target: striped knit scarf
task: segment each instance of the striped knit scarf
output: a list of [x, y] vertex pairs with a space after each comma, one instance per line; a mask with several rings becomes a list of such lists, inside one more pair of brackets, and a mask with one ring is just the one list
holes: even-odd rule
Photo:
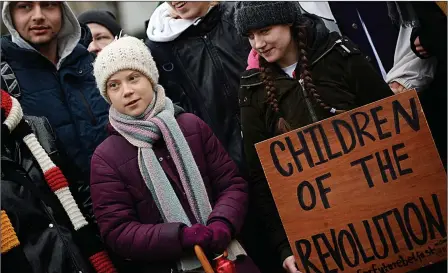
[[23, 118], [23, 113], [20, 104], [16, 98], [12, 97], [5, 91], [1, 89], [1, 107], [5, 114], [6, 118], [2, 125], [1, 131], [13, 133], [16, 136], [20, 137], [29, 149], [41, 168], [47, 183], [50, 188], [58, 198], [69, 218], [75, 230], [84, 242], [80, 249], [89, 256], [89, 260], [97, 273], [113, 273], [117, 272], [107, 254], [102, 248], [101, 244], [97, 240], [95, 235], [91, 232], [92, 228], [81, 212], [73, 197], [67, 180], [61, 171], [52, 161], [38, 141], [30, 126], [26, 122]]
[[[138, 148], [138, 163], [141, 174], [165, 222], [181, 222], [191, 227], [191, 223], [172, 186], [165, 174], [152, 148], [159, 139], [163, 138], [177, 170], [190, 207], [198, 223], [206, 225], [209, 216], [212, 210], [204, 183], [189, 146], [174, 116], [174, 109], [172, 101], [166, 97], [162, 86], [158, 85], [155, 88], [154, 98], [142, 116], [137, 118], [122, 114], [111, 107], [109, 116], [111, 124], [125, 139]], [[178, 261], [178, 269], [185, 271], [196, 269], [202, 266], [195, 256], [187, 256]], [[228, 249], [229, 259], [235, 260], [237, 256], [246, 254], [237, 241], [233, 241]]]

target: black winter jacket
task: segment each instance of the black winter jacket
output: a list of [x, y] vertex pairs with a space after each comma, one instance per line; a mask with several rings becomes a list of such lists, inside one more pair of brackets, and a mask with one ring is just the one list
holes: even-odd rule
[[429, 126], [436, 145], [446, 170], [447, 162], [447, 70], [447, 17], [435, 2], [423, 2], [417, 1], [411, 2], [419, 22], [419, 26], [413, 28], [410, 43], [412, 49], [416, 55], [422, 58], [415, 49], [414, 41], [418, 36], [422, 46], [428, 53], [432, 57], [437, 58], [436, 74], [434, 75], [434, 79], [429, 88], [420, 94], [420, 100]]
[[221, 2], [206, 15], [198, 25], [191, 26], [172, 42], [154, 42], [147, 39], [146, 44], [150, 49], [158, 67], [160, 75], [160, 83], [165, 89], [168, 97], [188, 112], [196, 114], [210, 126], [227, 151], [240, 168], [243, 168], [243, 152], [237, 95], [239, 84], [239, 77], [246, 67], [248, 54], [250, 50], [248, 39], [238, 35], [233, 21], [234, 3], [230, 2]]
[[[267, 234], [259, 234], [259, 238], [267, 238], [269, 243], [268, 247], [276, 250], [278, 259], [282, 261], [292, 254], [288, 241], [257, 154], [254, 144], [281, 134], [276, 127], [279, 118], [267, 103], [267, 96], [265, 86], [261, 79], [260, 68], [254, 68], [243, 72], [239, 94], [244, 141], [244, 145], [250, 177], [249, 182], [251, 193], [251, 208], [248, 212], [257, 214], [259, 223]], [[313, 82], [320, 97], [326, 104], [339, 110], [349, 110], [389, 96], [393, 94], [389, 87], [352, 42], [347, 38], [341, 38], [335, 31], [314, 40], [313, 46], [308, 49], [309, 69], [312, 75]], [[277, 93], [278, 106], [284, 119], [295, 129], [311, 124], [313, 120], [303, 94], [302, 88], [297, 79], [289, 77], [282, 69], [275, 65], [271, 65], [273, 82]], [[317, 105], [315, 100], [310, 100], [311, 106], [314, 110], [317, 121], [333, 116], [330, 112]], [[324, 22], [315, 22], [319, 25]], [[297, 66], [297, 76], [299, 67]]]
[[[8, 272], [19, 273], [24, 272], [45, 273], [49, 272], [54, 273], [82, 273], [95, 272], [79, 246], [83, 243], [81, 238], [75, 233], [72, 225], [65, 211], [56, 196], [50, 189], [43, 176], [41, 169], [29, 150], [23, 143], [15, 140], [6, 132], [2, 131], [1, 172], [1, 205], [9, 217], [20, 242], [19, 246], [2, 255], [1, 272]], [[54, 163], [64, 171], [64, 164], [56, 147], [56, 141], [53, 132], [46, 118], [26, 117], [42, 146]], [[74, 183], [70, 183], [70, 189], [81, 209], [79, 191]]]

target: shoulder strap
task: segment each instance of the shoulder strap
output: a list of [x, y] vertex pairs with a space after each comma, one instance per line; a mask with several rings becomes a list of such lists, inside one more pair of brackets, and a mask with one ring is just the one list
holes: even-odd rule
[[[11, 95], [16, 98], [19, 99], [21, 95], [21, 90], [16, 77], [12, 69], [8, 63], [2, 58], [0, 68], [1, 66], [1, 88], [6, 91]], [[0, 48], [0, 55], [3, 56], [3, 55]]]

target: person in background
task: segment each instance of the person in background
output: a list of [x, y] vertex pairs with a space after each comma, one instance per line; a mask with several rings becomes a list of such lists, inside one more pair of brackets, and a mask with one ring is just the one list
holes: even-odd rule
[[104, 241], [116, 254], [130, 261], [135, 268], [127, 272], [201, 272], [201, 265], [195, 256], [193, 249], [198, 244], [211, 256], [228, 251], [230, 260], [235, 261], [237, 273], [259, 273], [258, 269], [235, 238], [239, 233], [246, 215], [248, 199], [247, 182], [239, 175], [237, 167], [209, 127], [195, 115], [185, 112], [165, 96], [164, 88], [158, 84], [159, 74], [151, 53], [142, 41], [133, 37], [123, 37], [106, 46], [97, 56], [94, 66], [94, 72], [98, 87], [105, 100], [111, 104], [109, 115], [111, 135], [97, 148], [92, 158], [91, 189], [94, 211]]
[[186, 111], [195, 114], [208, 124], [242, 172], [244, 172], [244, 163], [237, 94], [240, 73], [244, 71], [250, 47], [249, 42], [237, 34], [233, 21], [234, 3], [230, 2], [177, 2], [173, 1], [163, 3], [155, 9], [147, 25], [147, 38], [146, 43], [155, 59], [160, 75], [160, 83], [166, 88], [167, 96]]
[[273, 256], [266, 255], [266, 267], [259, 266], [265, 272], [279, 272], [280, 264], [289, 273], [298, 272], [282, 223], [279, 216], [254, 145], [259, 142], [381, 99], [394, 94], [381, 77], [363, 56], [358, 48], [347, 37], [342, 37], [336, 32], [329, 32], [320, 18], [310, 14], [301, 15], [297, 5], [292, 2], [259, 2], [240, 2], [236, 3], [235, 24], [239, 33], [247, 37], [253, 49], [248, 58], [248, 67], [241, 77], [239, 96], [244, 145], [250, 175], [249, 184], [252, 203], [249, 212], [258, 216], [259, 228], [256, 232], [259, 238], [266, 238], [269, 244], [263, 245], [264, 240], [260, 240], [260, 250], [271, 249], [275, 251]]
[[408, 45], [408, 41], [412, 31], [412, 27], [403, 25], [399, 26], [392, 23], [389, 17], [389, 10], [390, 2], [331, 1], [329, 2], [298, 2], [302, 11], [317, 15], [323, 19], [329, 29], [333, 31], [337, 31], [351, 39], [360, 49], [368, 61], [372, 64], [394, 92], [399, 92], [410, 89], [415, 89], [419, 92], [428, 88], [434, 77], [435, 65], [435, 59], [422, 60], [415, 56]]
[[[346, 35], [359, 46], [366, 57], [383, 77], [395, 94], [415, 88], [418, 93], [440, 155], [446, 167], [446, 122], [440, 119], [446, 117], [446, 64], [446, 35], [444, 31], [446, 16], [436, 4], [445, 2], [432, 2], [423, 4], [414, 2], [345, 2], [330, 1], [332, 2], [297, 2], [304, 12], [315, 14], [322, 18], [330, 30], [334, 30]], [[443, 54], [427, 55], [427, 51], [423, 51], [418, 33], [421, 29], [422, 23], [430, 38], [429, 47]], [[401, 6], [405, 21], [403, 21], [398, 10]], [[420, 50], [425, 55], [419, 55], [416, 47]]]
[[102, 10], [89, 10], [82, 13], [78, 16], [78, 20], [80, 24], [86, 24], [89, 28], [92, 35], [92, 41], [88, 47], [88, 51], [97, 54], [107, 45], [114, 41], [115, 37], [120, 35], [122, 28], [118, 23], [115, 16], [110, 11]]
[[81, 29], [76, 17], [66, 2], [22, 2], [4, 2], [2, 13], [2, 19], [10, 34], [1, 37], [2, 79], [6, 79], [7, 91], [12, 93], [20, 102], [25, 114], [47, 118], [55, 132], [56, 136], [70, 161], [73, 172], [79, 175], [79, 191], [84, 196], [82, 204], [88, 216], [92, 216], [89, 186], [90, 160], [94, 150], [108, 135], [106, 130], [108, 106], [98, 93], [92, 70], [93, 57], [83, 45], [79, 44], [81, 36]]
[[446, 2], [439, 7], [439, 2], [406, 2], [392, 2], [388, 3], [390, 11], [389, 12], [392, 21], [399, 26], [408, 28], [410, 33], [406, 40], [401, 43], [410, 50], [413, 57], [421, 61], [431, 61], [436, 63], [434, 79], [430, 83], [427, 89], [419, 92], [419, 97], [433, 137], [443, 163], [446, 170], [447, 154], [447, 29]]
[[95, 234], [95, 226], [84, 217], [77, 204], [77, 189], [72, 184], [70, 178], [63, 174], [65, 165], [56, 145], [56, 140], [51, 127], [46, 119], [42, 117], [24, 116], [19, 102], [5, 91], [1, 89], [1, 131], [2, 135], [1, 148], [1, 253], [1, 273], [20, 273], [24, 272], [45, 273], [49, 272], [72, 273], [113, 273], [117, 272], [104, 249], [102, 242]]

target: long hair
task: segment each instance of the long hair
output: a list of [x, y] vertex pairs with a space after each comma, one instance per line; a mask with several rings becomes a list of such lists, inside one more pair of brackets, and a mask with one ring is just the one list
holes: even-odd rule
[[[315, 25], [311, 19], [302, 16], [301, 20], [291, 27], [291, 34], [296, 44], [299, 55], [298, 59], [299, 75], [299, 79], [303, 81], [303, 86], [307, 95], [314, 103], [325, 110], [334, 114], [338, 114], [345, 111], [334, 109], [325, 103], [317, 91], [313, 81], [311, 72], [309, 70], [308, 54], [307, 50], [312, 47], [311, 43], [317, 36]], [[267, 102], [270, 106], [272, 110], [278, 118], [278, 122], [276, 128], [280, 133], [285, 133], [291, 131], [291, 126], [284, 118], [280, 110], [276, 94], [277, 93], [272, 76], [272, 66], [278, 65], [274, 63], [268, 63], [260, 54], [259, 59], [261, 77], [267, 93]]]

